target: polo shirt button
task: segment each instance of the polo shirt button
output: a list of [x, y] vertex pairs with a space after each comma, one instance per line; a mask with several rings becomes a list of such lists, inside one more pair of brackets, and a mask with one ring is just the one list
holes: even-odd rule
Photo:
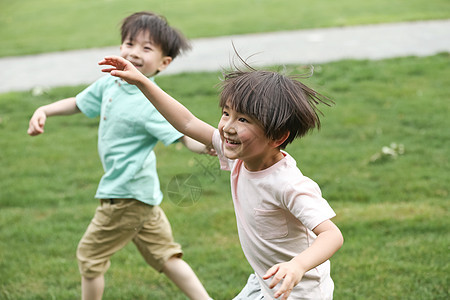
[[105, 120], [108, 118], [104, 117], [102, 118]]
[[112, 102], [112, 98], [111, 99], [110, 97], [109, 102]]

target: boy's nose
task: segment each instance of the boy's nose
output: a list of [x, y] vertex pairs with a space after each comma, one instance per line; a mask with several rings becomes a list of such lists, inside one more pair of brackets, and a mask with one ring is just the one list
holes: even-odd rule
[[130, 56], [135, 57], [133, 58], [137, 58], [139, 57], [139, 53], [138, 48], [137, 50], [135, 46], [134, 48], [132, 48], [130, 52]]
[[228, 133], [231, 134], [236, 134], [237, 132], [236, 127], [235, 129], [235, 124], [234, 122], [230, 120], [231, 121], [229, 121], [224, 125], [223, 130]]

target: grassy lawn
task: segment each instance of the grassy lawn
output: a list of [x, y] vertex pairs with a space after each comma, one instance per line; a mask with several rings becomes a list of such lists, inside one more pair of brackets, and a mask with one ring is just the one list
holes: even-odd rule
[[125, 1], [111, 0], [92, 1], [88, 0], [30, 0], [10, 1], [2, 0], [0, 6], [0, 57], [39, 53], [55, 51], [117, 45], [119, 41], [119, 22], [132, 12], [143, 10], [152, 10], [166, 16], [172, 25], [181, 29], [190, 38], [273, 31], [392, 22], [450, 18], [450, 2], [446, 0], [384, 0], [370, 1], [348, 0], [323, 0], [319, 1], [291, 0], [276, 1], [272, 0], [251, 0], [247, 1], [233, 0], [224, 1], [194, 0], [185, 1], [179, 0], [150, 1], [132, 0]]
[[[344, 247], [332, 258], [332, 275], [336, 284], [335, 299], [448, 299], [449, 200], [450, 164], [450, 109], [447, 98], [450, 93], [449, 54], [423, 58], [406, 58], [378, 61], [346, 61], [317, 65], [315, 76], [305, 81], [337, 102], [333, 108], [323, 108], [323, 129], [289, 146], [287, 150], [296, 160], [303, 173], [319, 182], [323, 193], [337, 213], [335, 220], [345, 236]], [[33, 96], [29, 93], [7, 93], [0, 96], [0, 299], [79, 299], [79, 278], [75, 254], [76, 246], [92, 216], [97, 203], [93, 198], [102, 171], [96, 150], [97, 122], [81, 115], [50, 118], [44, 135], [32, 138], [26, 135], [28, 120], [36, 107], [78, 93], [83, 87], [56, 88], [41, 96]], [[181, 174], [194, 174], [202, 184], [202, 196], [194, 205], [176, 205], [172, 198], [166, 197], [162, 205], [171, 221], [176, 239], [183, 245], [186, 261], [192, 266], [214, 299], [230, 299], [241, 290], [251, 270], [241, 251], [237, 235], [227, 173], [218, 171], [218, 162], [207, 157], [194, 155], [176, 145], [165, 147], [158, 145], [157, 152], [159, 173], [164, 192], [172, 177]], [[132, 244], [113, 257], [111, 269], [106, 276], [107, 286], [104, 299], [185, 299], [167, 279], [146, 266]], [[217, 73], [199, 73], [160, 77], [159, 84], [209, 123], [216, 124], [220, 114], [217, 104]], [[392, 147], [397, 156], [382, 155], [381, 148]], [[290, 72], [297, 73], [298, 66], [288, 66]], [[393, 144], [402, 145], [405, 151], [397, 151]]]

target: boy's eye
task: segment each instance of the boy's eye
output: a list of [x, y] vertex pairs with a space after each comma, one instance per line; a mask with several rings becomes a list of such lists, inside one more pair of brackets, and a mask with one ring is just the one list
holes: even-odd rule
[[147, 51], [151, 51], [152, 50], [151, 47], [144, 47], [144, 50]]
[[223, 111], [222, 114], [225, 116], [229, 116], [228, 112], [227, 111]]
[[127, 46], [131, 46], [134, 45], [130, 42], [127, 42], [126, 44]]
[[239, 120], [240, 122], [244, 122], [248, 123], [248, 120], [244, 118], [240, 117], [242, 118], [239, 118]]

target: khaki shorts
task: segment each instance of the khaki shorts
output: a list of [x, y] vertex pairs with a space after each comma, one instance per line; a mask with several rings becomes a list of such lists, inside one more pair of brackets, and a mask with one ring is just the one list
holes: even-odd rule
[[139, 201], [132, 199], [102, 199], [101, 204], [97, 209], [95, 214], [84, 235], [79, 243], [77, 250], [77, 256], [79, 268], [81, 275], [87, 278], [95, 278], [105, 273], [108, 269], [110, 265], [110, 257], [116, 252], [122, 248], [131, 241], [136, 245], [139, 251], [149, 265], [158, 271], [161, 272], [166, 261], [173, 256], [181, 257], [182, 253], [181, 246], [174, 242], [171, 229], [170, 224], [162, 209], [158, 206], [151, 206]]

